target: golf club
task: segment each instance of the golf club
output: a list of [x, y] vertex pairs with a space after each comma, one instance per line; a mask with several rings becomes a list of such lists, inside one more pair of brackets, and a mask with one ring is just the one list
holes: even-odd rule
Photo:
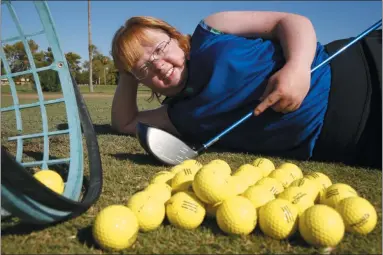
[[[141, 145], [145, 150], [145, 151], [153, 156], [162, 163], [169, 165], [177, 165], [188, 159], [192, 159], [198, 156], [202, 152], [215, 143], [222, 137], [249, 118], [255, 113], [252, 111], [237, 121], [197, 149], [193, 149], [188, 145], [178, 138], [167, 132], [149, 125], [139, 122], [137, 124], [136, 129], [137, 127], [136, 135]], [[324, 61], [312, 69], [311, 73], [323, 66], [345, 50], [354, 44], [366, 35], [381, 26], [383, 20], [380, 20], [359, 35], [350, 42], [329, 57]]]

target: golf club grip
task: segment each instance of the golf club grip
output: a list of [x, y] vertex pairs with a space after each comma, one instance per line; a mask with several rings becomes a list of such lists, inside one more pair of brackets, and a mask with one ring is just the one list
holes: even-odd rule
[[[357, 42], [370, 32], [376, 29], [382, 25], [382, 19], [380, 19], [380, 20], [353, 39], [353, 40], [343, 47], [334, 53], [321, 63], [319, 64], [311, 70], [311, 74], [312, 73], [321, 67], [326, 64], [341, 53]], [[212, 144], [216, 143], [219, 139], [225, 135], [233, 129], [248, 119], [252, 116], [253, 116], [253, 111], [251, 111], [243, 117], [237, 121], [235, 122], [223, 131], [204, 144], [196, 151], [199, 153], [211, 146]]]

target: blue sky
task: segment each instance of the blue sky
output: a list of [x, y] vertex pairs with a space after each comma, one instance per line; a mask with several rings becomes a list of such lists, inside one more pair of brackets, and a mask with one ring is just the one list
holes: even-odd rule
[[[173, 25], [184, 33], [192, 33], [196, 25], [201, 19], [214, 12], [230, 10], [266, 10], [291, 12], [307, 16], [312, 22], [316, 30], [318, 41], [326, 43], [336, 39], [354, 36], [363, 31], [382, 17], [382, 2], [377, 1], [291, 1], [173, 1], [92, 1], [92, 41], [104, 55], [109, 55], [111, 40], [115, 31], [123, 24], [125, 20], [132, 16], [146, 15], [161, 18]], [[87, 24], [87, 1], [49, 1], [48, 5], [54, 20], [62, 47], [65, 53], [72, 51], [77, 53], [82, 57], [82, 61], [88, 60], [87, 45], [88, 41]], [[42, 29], [41, 25], [32, 1], [12, 2], [26, 33], [30, 33]], [[2, 14], [1, 33], [2, 39], [17, 35], [14, 24], [11, 20], [8, 10], [2, 4]], [[38, 36], [34, 38], [42, 48], [46, 48], [47, 42], [43, 36]]]

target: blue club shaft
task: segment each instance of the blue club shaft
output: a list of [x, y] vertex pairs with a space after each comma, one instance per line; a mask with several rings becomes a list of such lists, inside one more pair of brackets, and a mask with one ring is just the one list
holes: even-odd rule
[[[336, 52], [334, 53], [321, 63], [315, 67], [311, 70], [311, 73], [323, 66], [354, 44], [361, 39], [366, 35], [372, 31], [378, 28], [382, 25], [382, 19], [380, 19], [380, 20], [370, 27], [363, 32], [343, 47]], [[199, 153], [206, 149], [216, 142], [222, 137], [232, 130], [233, 129], [248, 119], [252, 116], [253, 116], [254, 111], [250, 111], [250, 112], [217, 135], [210, 140], [203, 144], [201, 148], [196, 151]]]

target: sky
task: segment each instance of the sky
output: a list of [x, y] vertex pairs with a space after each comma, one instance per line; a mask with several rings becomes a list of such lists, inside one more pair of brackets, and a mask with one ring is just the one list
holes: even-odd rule
[[[303, 15], [309, 18], [314, 26], [318, 41], [324, 44], [336, 39], [352, 37], [357, 35], [382, 18], [382, 1], [377, 1], [91, 1], [92, 41], [104, 55], [109, 55], [112, 37], [117, 29], [129, 18], [133, 16], [153, 16], [165, 20], [183, 33], [192, 34], [196, 26], [200, 20], [213, 13], [221, 11], [238, 10], [277, 11], [294, 13]], [[82, 57], [81, 61], [88, 60], [88, 13], [88, 1], [48, 1], [48, 5], [56, 27], [61, 46], [64, 52], [75, 52]], [[41, 30], [42, 26], [32, 1], [12, 2], [21, 24], [27, 34]], [[1, 13], [1, 38], [5, 39], [18, 35], [7, 8], [2, 4]], [[48, 45], [44, 35], [40, 35], [32, 38], [45, 50]]]

